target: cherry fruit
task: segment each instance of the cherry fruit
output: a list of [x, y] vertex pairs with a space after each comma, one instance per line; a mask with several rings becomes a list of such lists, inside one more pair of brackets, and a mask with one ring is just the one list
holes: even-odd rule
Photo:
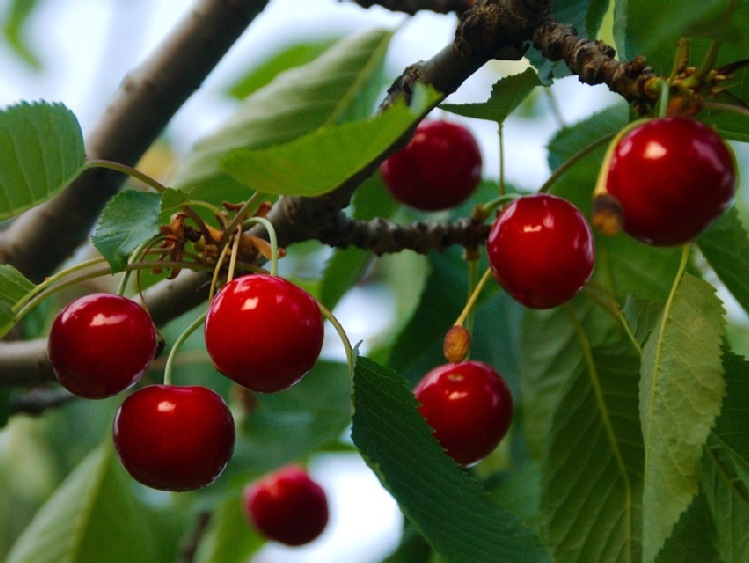
[[477, 462], [494, 450], [509, 429], [513, 412], [513, 402], [511, 394], [503, 378], [487, 364], [472, 359], [455, 364], [446, 364], [432, 370], [421, 379], [414, 389], [414, 393], [421, 406], [417, 408], [433, 429], [435, 437], [448, 454], [458, 463], [465, 466]]
[[154, 326], [147, 312], [134, 301], [115, 294], [89, 294], [69, 303], [54, 319], [48, 340], [48, 356], [58, 381], [72, 393], [81, 397], [96, 399], [112, 396], [130, 387], [139, 380], [153, 359], [157, 348], [157, 340]]
[[571, 299], [585, 284], [592, 274], [595, 258], [594, 241], [590, 227], [581, 212], [567, 200], [548, 194], [535, 194], [517, 199], [501, 211], [491, 228], [487, 243], [487, 251], [491, 269], [498, 282], [513, 298], [529, 308], [542, 309], [553, 308]]
[[426, 211], [444, 210], [462, 203], [475, 191], [481, 177], [482, 158], [479, 146], [474, 136], [465, 126], [440, 119], [423, 121], [418, 125], [410, 142], [405, 148], [387, 158], [381, 165], [381, 172], [384, 183], [395, 199], [409, 206]]
[[618, 200], [623, 212], [623, 230], [642, 242], [664, 246], [681, 244], [690, 241], [726, 211], [733, 201], [736, 182], [736, 166], [732, 151], [713, 129], [693, 119], [682, 117], [670, 117], [650, 120], [626, 132], [616, 145], [610, 160], [605, 189]]
[[235, 440], [234, 422], [228, 407], [220, 396], [210, 389], [200, 386], [175, 386], [159, 384], [141, 388], [125, 399], [117, 411], [113, 426], [113, 441], [122, 465], [135, 480], [154, 489], [177, 491], [194, 490], [210, 484], [218, 478], [232, 456]]
[[322, 534], [329, 520], [329, 509], [326, 494], [320, 485], [313, 480], [303, 468], [295, 465], [290, 465], [280, 469], [249, 485], [243, 490], [243, 507], [246, 517], [263, 535], [272, 540], [292, 546], [297, 546], [310, 543]]
[[219, 291], [209, 307], [205, 323], [205, 335], [206, 349], [217, 370], [244, 387], [259, 392], [273, 392], [285, 389], [297, 383], [312, 367], [320, 354], [323, 342], [323, 319], [317, 302], [305, 291], [284, 279], [266, 274], [252, 274], [232, 280]]

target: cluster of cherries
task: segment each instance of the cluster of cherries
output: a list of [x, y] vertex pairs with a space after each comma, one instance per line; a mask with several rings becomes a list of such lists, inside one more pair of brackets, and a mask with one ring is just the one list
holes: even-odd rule
[[[642, 242], [658, 245], [678, 245], [692, 240], [731, 206], [737, 180], [733, 153], [713, 129], [686, 117], [650, 119], [622, 131], [610, 148], [596, 192], [594, 221], [613, 233], [621, 229]], [[228, 282], [211, 301], [205, 320], [205, 344], [215, 369], [243, 387], [261, 393], [279, 392], [297, 383], [315, 364], [323, 344], [323, 318], [317, 302], [305, 291], [280, 277], [253, 273]], [[136, 389], [120, 405], [113, 424], [113, 442], [123, 466], [137, 481], [157, 489], [180, 491], [200, 488], [217, 480], [232, 456], [235, 439], [234, 420], [221, 396], [206, 387], [153, 384]], [[554, 308], [572, 299], [585, 285], [593, 272], [595, 256], [594, 238], [587, 220], [573, 204], [558, 196], [540, 193], [516, 198], [499, 212], [488, 235], [487, 252], [492, 275], [511, 297], [531, 309]], [[49, 337], [48, 354], [59, 382], [77, 396], [96, 399], [116, 395], [137, 383], [148, 368], [159, 347], [156, 330], [145, 308], [120, 295], [92, 294], [73, 301], [55, 318]], [[419, 409], [447, 454], [463, 467], [477, 462], [494, 450], [511, 427], [513, 399], [504, 378], [486, 363], [465, 359], [465, 353], [427, 373], [414, 389]], [[442, 119], [420, 123], [410, 143], [385, 161], [380, 169], [386, 186], [398, 201], [424, 211], [440, 211], [460, 204], [473, 194], [481, 177], [482, 157], [477, 141], [466, 127]], [[291, 545], [307, 544], [321, 534], [329, 518], [325, 493], [300, 466], [287, 466], [247, 487], [243, 499], [245, 512], [252, 523], [269, 538]], [[610, 229], [612, 215], [617, 228]]]

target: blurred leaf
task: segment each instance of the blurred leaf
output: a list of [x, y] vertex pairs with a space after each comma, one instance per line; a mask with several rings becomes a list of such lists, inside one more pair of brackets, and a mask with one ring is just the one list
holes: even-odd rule
[[541, 532], [557, 561], [640, 561], [642, 545], [641, 514], [643, 446], [639, 424], [637, 404], [640, 356], [629, 342], [604, 347], [592, 348], [580, 325], [576, 333], [580, 347], [584, 350], [585, 366], [566, 386], [561, 400], [550, 421], [542, 468], [541, 512], [542, 516]]
[[634, 297], [629, 297], [625, 303], [622, 312], [624, 318], [631, 330], [634, 337], [642, 347], [657, 325], [662, 309], [662, 305], [648, 302]]
[[749, 430], [746, 423], [749, 416], [749, 362], [728, 352], [722, 360], [725, 368], [726, 392], [722, 410], [708, 443], [703, 460], [702, 485], [716, 527], [717, 546], [723, 561], [739, 561], [749, 559], [749, 537], [746, 532], [749, 527]]
[[749, 311], [749, 280], [745, 274], [749, 269], [749, 238], [735, 207], [730, 210], [698, 237], [697, 242], [700, 250], [712, 268], [726, 287], [745, 311]]
[[36, 286], [15, 268], [10, 265], [0, 265], [0, 338], [4, 337], [16, 324], [16, 320], [14, 308], [28, 299], [32, 293], [36, 290]]
[[690, 506], [680, 517], [673, 531], [655, 560], [658, 563], [720, 563], [727, 560], [722, 560], [717, 552], [714, 544], [715, 530], [704, 495], [700, 493], [694, 499]]
[[157, 562], [153, 545], [156, 540], [150, 533], [143, 516], [144, 506], [139, 503], [132, 493], [132, 483], [120, 467], [111, 444], [107, 443], [93, 452], [65, 481], [39, 512], [15, 544], [8, 558], [8, 563], [99, 563], [104, 561], [108, 563]]
[[499, 476], [494, 476], [489, 484], [484, 484], [488, 492], [497, 505], [512, 513], [525, 523], [535, 527], [539, 514], [541, 491], [541, 473], [540, 468], [535, 462], [529, 462], [517, 467], [513, 467], [511, 471], [501, 472]]
[[723, 333], [723, 307], [712, 286], [684, 272], [664, 309], [655, 332], [651, 335], [643, 351], [639, 400], [642, 429], [645, 442], [645, 468], [643, 504], [644, 558], [651, 561], [658, 554], [681, 514], [689, 506], [697, 492], [700, 463], [705, 442], [720, 410], [725, 388], [719, 350]]
[[153, 238], [159, 231], [162, 198], [160, 194], [151, 192], [129, 191], [124, 191], [113, 196], [106, 205], [94, 229], [91, 240], [94, 245], [111, 266], [113, 273], [123, 271], [127, 265], [130, 254], [139, 246]]
[[11, 0], [7, 8], [3, 31], [7, 42], [19, 57], [34, 70], [39, 70], [42, 65], [38, 58], [32, 50], [27, 40], [26, 31], [26, 26], [39, 4], [39, 0]]
[[400, 542], [397, 547], [393, 552], [383, 559], [383, 563], [435, 563], [435, 553], [423, 537], [410, 522], [406, 519]]
[[0, 219], [8, 218], [49, 199], [73, 180], [83, 170], [85, 155], [81, 130], [75, 115], [62, 104], [39, 103], [24, 103], [11, 106], [0, 112], [0, 200]]
[[310, 133], [286, 143], [263, 149], [236, 148], [229, 151], [220, 159], [220, 168], [235, 179], [252, 190], [265, 193], [312, 197], [321, 195], [337, 188], [391, 147], [421, 116], [428, 112], [441, 95], [430, 89], [424, 96], [414, 96], [409, 107], [402, 99], [375, 117], [336, 125], [326, 125]]
[[373, 108], [369, 103], [373, 95], [369, 90], [380, 88], [382, 63], [392, 34], [388, 31], [372, 30], [342, 39], [311, 63], [282, 73], [272, 82], [243, 101], [226, 122], [214, 133], [201, 140], [181, 163], [171, 181], [171, 186], [187, 191], [192, 199], [200, 199], [220, 204], [221, 200], [238, 201], [246, 199], [249, 190], [221, 170], [219, 160], [228, 150], [239, 148], [258, 149], [288, 142], [326, 125], [332, 125], [369, 115]]
[[257, 401], [245, 418], [240, 430], [233, 459], [227, 469], [228, 473], [243, 471], [258, 475], [263, 474], [286, 463], [309, 455], [327, 444], [338, 440], [351, 421], [351, 378], [346, 364], [319, 360], [311, 371], [295, 386], [281, 392], [270, 394], [258, 394], [253, 396]]
[[364, 358], [357, 360], [354, 379], [354, 413], [352, 437], [366, 462], [398, 502], [403, 511], [434, 549], [445, 559], [458, 562], [497, 561], [547, 561], [548, 557], [535, 534], [516, 519], [496, 506], [478, 484], [441, 450], [426, 422], [416, 409], [417, 402], [402, 378], [392, 371]]
[[248, 522], [242, 510], [241, 490], [237, 493], [225, 499], [213, 509], [208, 527], [202, 540], [197, 554], [196, 563], [246, 563], [265, 543], [265, 539], [260, 536]]
[[265, 59], [238, 80], [228, 89], [228, 93], [234, 98], [243, 99], [264, 87], [268, 84], [280, 73], [291, 68], [302, 66], [314, 60], [334, 44], [339, 39], [305, 43], [301, 43], [285, 46], [281, 50]]
[[485, 103], [456, 104], [439, 104], [441, 109], [466, 117], [477, 118], [495, 121], [500, 125], [512, 112], [541, 83], [534, 69], [529, 67], [524, 72], [503, 78], [493, 85], [490, 97]]

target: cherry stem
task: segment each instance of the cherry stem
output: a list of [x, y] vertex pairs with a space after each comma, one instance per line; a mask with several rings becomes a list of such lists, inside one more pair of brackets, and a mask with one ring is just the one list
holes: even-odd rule
[[229, 251], [229, 245], [224, 245], [222, 249], [216, 264], [213, 270], [213, 274], [209, 291], [208, 302], [212, 301], [214, 295], [219, 273], [224, 260], [226, 256]]
[[668, 113], [668, 109], [670, 94], [670, 86], [667, 80], [663, 80], [659, 82], [660, 89], [660, 93], [658, 111], [658, 116], [662, 118], [667, 117]]
[[488, 280], [491, 276], [491, 268], [487, 268], [482, 277], [477, 284], [467, 301], [460, 315], [454, 324], [462, 327], [476, 303], [478, 297], [485, 286]]
[[141, 181], [151, 187], [156, 191], [162, 193], [168, 189], [156, 180], [134, 168], [120, 163], [106, 160], [93, 160], [87, 162], [82, 169], [85, 170], [96, 168], [103, 168], [123, 173]]
[[547, 193], [560, 178], [571, 168], [585, 157], [601, 146], [610, 142], [616, 135], [616, 133], [610, 133], [594, 141], [576, 153], [559, 166], [549, 177], [545, 183], [541, 187], [538, 191], [540, 193]]
[[[49, 287], [53, 285], [62, 279], [76, 272], [87, 268], [93, 266], [101, 264], [105, 262], [104, 257], [96, 257], [73, 265], [66, 269], [62, 270], [51, 276], [47, 277], [44, 281], [37, 285], [34, 291], [27, 297], [30, 299], [44, 292]], [[23, 301], [16, 305], [16, 310], [23, 306], [27, 301]]]
[[[143, 252], [146, 249], [155, 241], [152, 239], [141, 244], [132, 252], [128, 260], [128, 265], [132, 265]], [[131, 272], [131, 271], [124, 272], [118, 285], [116, 293], [121, 296], [125, 295], [126, 288]], [[156, 239], [160, 238], [160, 235], [157, 235]]]
[[522, 196], [520, 193], [509, 193], [500, 196], [485, 203], [477, 206], [475, 214], [480, 217], [483, 218], [489, 217], [493, 210], [508, 204]]
[[353, 375], [354, 365], [354, 352], [350, 341], [342, 325], [329, 309], [324, 306], [321, 302], [317, 301], [318, 307], [325, 318], [330, 321], [340, 338], [344, 347], [350, 374]]
[[278, 247], [277, 237], [274, 226], [269, 220], [262, 217], [251, 217], [245, 223], [258, 223], [262, 225], [268, 233], [271, 247], [271, 264], [270, 271], [271, 275], [276, 276], [278, 268], [278, 256], [279, 252]]
[[240, 246], [242, 232], [241, 225], [237, 230], [234, 241], [231, 248], [231, 254], [227, 276], [227, 281], [231, 281], [234, 277], [239, 246]]
[[189, 325], [180, 335], [175, 341], [171, 348], [167, 358], [164, 370], [164, 376], [163, 381], [164, 385], [172, 385], [172, 373], [177, 351], [188, 337], [200, 327], [205, 321], [207, 313], [204, 312]]
[[749, 108], [744, 107], [732, 104], [705, 101], [702, 106], [706, 109], [711, 109], [719, 111], [725, 111], [732, 112], [744, 117], [749, 118]]
[[499, 122], [498, 127], [499, 160], [499, 195], [503, 197], [506, 193], [506, 169], [504, 143], [504, 131], [503, 124]]

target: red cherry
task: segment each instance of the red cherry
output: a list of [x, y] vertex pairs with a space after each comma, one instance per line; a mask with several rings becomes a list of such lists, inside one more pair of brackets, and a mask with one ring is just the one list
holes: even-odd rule
[[48, 340], [48, 356], [54, 372], [60, 383], [74, 395], [94, 399], [112, 396], [135, 384], [147, 369], [156, 352], [157, 342], [154, 326], [148, 314], [140, 305], [122, 296], [111, 294], [90, 294], [69, 303], [54, 319]]
[[309, 543], [321, 535], [329, 520], [329, 509], [325, 492], [319, 484], [312, 480], [304, 469], [295, 465], [288, 465], [246, 487], [243, 493], [243, 507], [246, 517], [263, 535], [272, 540], [292, 546], [297, 546]]
[[200, 386], [151, 385], [136, 391], [121, 404], [115, 416], [113, 427], [113, 441], [122, 465], [132, 477], [141, 483], [155, 489], [178, 491], [193, 490], [208, 485], [217, 479], [232, 456], [235, 439], [234, 421], [228, 408], [220, 396], [210, 389]]
[[455, 364], [448, 364], [435, 368], [424, 376], [413, 391], [420, 404], [418, 409], [433, 429], [435, 437], [448, 454], [461, 465], [468, 465], [477, 462], [493, 451], [507, 432], [512, 419], [513, 403], [511, 394], [503, 378], [489, 366], [481, 362], [470, 360]]
[[651, 119], [625, 133], [619, 141], [610, 159], [606, 190], [620, 202], [624, 216], [623, 230], [640, 241], [656, 245], [676, 245], [690, 241], [726, 211], [733, 201], [736, 182], [735, 160], [731, 150], [713, 129], [695, 120], [681, 117]]
[[388, 157], [381, 165], [381, 172], [384, 183], [395, 199], [405, 204], [424, 211], [434, 211], [448, 209], [465, 201], [475, 190], [481, 177], [482, 158], [478, 143], [472, 133], [462, 125], [442, 120], [425, 120], [418, 125], [412, 139], [404, 149]]
[[231, 280], [216, 296], [209, 307], [205, 323], [205, 339], [207, 351], [218, 371], [246, 388], [260, 392], [273, 392], [285, 389], [295, 384], [312, 368], [320, 353], [323, 342], [323, 318], [317, 303], [308, 293], [284, 279], [264, 274], [253, 274]]
[[547, 194], [535, 194], [517, 199], [500, 212], [492, 227], [487, 242], [487, 251], [492, 272], [500, 285], [515, 299], [527, 307], [538, 309], [553, 308], [571, 299], [585, 284], [592, 274], [595, 257], [593, 236], [586, 219], [576, 207], [562, 198]]

